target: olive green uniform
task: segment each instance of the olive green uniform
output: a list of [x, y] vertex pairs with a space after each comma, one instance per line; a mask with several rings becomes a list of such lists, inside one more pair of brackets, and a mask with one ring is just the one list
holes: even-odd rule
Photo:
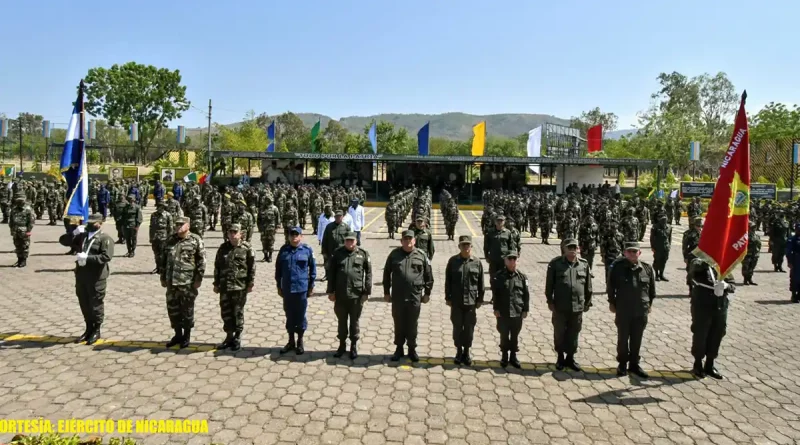
[[550, 261], [548, 265], [545, 292], [548, 305], [552, 305], [552, 321], [554, 329], [554, 349], [559, 354], [574, 355], [577, 351], [579, 335], [582, 328], [582, 315], [591, 308], [592, 290], [592, 283], [588, 261], [581, 258], [576, 258], [575, 262], [569, 262], [565, 256], [559, 256]]
[[372, 270], [370, 257], [367, 251], [357, 245], [352, 252], [343, 246], [335, 250], [329, 262], [328, 273], [327, 293], [335, 295], [334, 311], [338, 321], [338, 338], [342, 344], [348, 337], [353, 344], [360, 339], [360, 327], [359, 322], [363, 305], [370, 294], [372, 289]]
[[473, 343], [474, 331], [477, 320], [476, 309], [483, 304], [485, 291], [482, 262], [472, 254], [467, 259], [458, 254], [451, 257], [448, 261], [445, 272], [445, 301], [450, 303], [451, 315], [451, 320], [453, 327], [453, 340], [456, 348], [471, 348]]
[[631, 367], [638, 366], [640, 359], [640, 350], [643, 336], [648, 320], [648, 316], [652, 303], [656, 296], [655, 279], [653, 268], [647, 263], [640, 261], [635, 265], [623, 257], [613, 262], [609, 271], [607, 283], [607, 293], [609, 302], [616, 310], [615, 322], [618, 331], [617, 350], [617, 361], [621, 364], [629, 363]]

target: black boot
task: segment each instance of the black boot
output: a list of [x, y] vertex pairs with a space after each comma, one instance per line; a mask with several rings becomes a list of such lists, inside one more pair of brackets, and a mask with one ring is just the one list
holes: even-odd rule
[[17, 266], [18, 268], [22, 268], [26, 267], [26, 258], [21, 258]]
[[346, 341], [344, 340], [340, 340], [340, 343], [338, 348], [334, 355], [335, 358], [339, 358], [343, 356], [346, 352]]
[[749, 285], [749, 279], [746, 277], [744, 277], [743, 284], [744, 285], [746, 286]]
[[753, 286], [758, 286], [758, 284], [754, 282], [753, 283], [752, 276], [749, 280], [749, 284]]
[[556, 369], [560, 371], [564, 370], [565, 366], [565, 358], [564, 353], [560, 352], [558, 352], [558, 357], [556, 363]]
[[190, 344], [191, 328], [185, 328], [184, 327], [182, 340], [180, 344], [180, 349], [187, 348]]
[[461, 363], [463, 353], [463, 349], [461, 347], [457, 347], [457, 351], [455, 356], [454, 358], [454, 362], [456, 365], [460, 365]]
[[620, 362], [617, 368], [616, 374], [621, 377], [625, 376], [628, 374], [627, 367], [627, 363], [623, 362]]
[[303, 331], [301, 331], [297, 333], [297, 339], [296, 350], [295, 348], [296, 355], [300, 355], [304, 354], [303, 333]]
[[662, 270], [660, 274], [661, 280], [662, 281], [667, 282], [671, 281], [664, 276], [664, 271]]
[[159, 270], [158, 266], [152, 270], [151, 273], [152, 274], [159, 274], [160, 272], [160, 268]]
[[289, 340], [287, 344], [280, 350], [280, 354], [285, 354], [291, 351], [295, 350], [296, 346], [294, 333], [289, 333]]
[[701, 379], [705, 378], [705, 374], [704, 372], [702, 359], [695, 359], [695, 361], [691, 372], [694, 375], [699, 379]]
[[472, 364], [472, 359], [470, 353], [470, 348], [466, 346], [463, 350], [463, 353], [461, 357], [461, 364], [465, 366], [471, 366]]
[[84, 332], [75, 342], [76, 343], [80, 343], [86, 341], [89, 336], [90, 336], [91, 332], [91, 324], [88, 322], [86, 322], [86, 328]]
[[565, 365], [572, 370], [576, 372], [580, 372], [583, 370], [582, 369], [579, 364], [575, 359], [573, 354], [568, 354], [566, 357], [565, 361]]
[[180, 344], [183, 336], [182, 329], [178, 328], [174, 329], [175, 334], [172, 338], [167, 344], [166, 342], [166, 347], [169, 348]]
[[242, 331], [241, 330], [237, 330], [234, 334], [231, 346], [230, 345], [230, 350], [235, 352], [240, 350], [241, 348], [241, 335]]
[[510, 354], [509, 363], [514, 367], [518, 369], [521, 368], [521, 364], [516, 355], [516, 352], [511, 352]]
[[713, 378], [722, 381], [723, 377], [714, 366], [714, 360], [710, 359], [707, 359], [704, 369], [705, 374]]
[[350, 357], [351, 360], [354, 360], [358, 358], [357, 341], [358, 340], [351, 340]]
[[628, 371], [631, 373], [637, 376], [642, 379], [647, 379], [649, 378], [649, 374], [645, 372], [638, 362], [632, 362], [629, 364]]
[[507, 367], [509, 362], [508, 357], [508, 351], [503, 350], [501, 355], [501, 359], [500, 363], [503, 368]]
[[404, 355], [404, 350], [402, 345], [398, 345], [400, 346], [397, 346], [395, 351], [393, 355], [391, 356], [390, 360], [395, 362], [400, 360]]
[[419, 361], [419, 357], [416, 351], [415, 347], [409, 347], [408, 352], [408, 356], [411, 362], [417, 362]]
[[215, 348], [218, 350], [224, 350], [232, 346], [233, 340], [233, 333], [229, 332], [228, 332], [224, 341]]
[[100, 337], [101, 334], [100, 329], [101, 324], [93, 324], [90, 335], [89, 336], [86, 341], [86, 345], [91, 345], [95, 343]]
[[18, 257], [18, 261], [14, 263], [11, 267], [18, 267], [20, 263], [20, 259]]
[[656, 270], [655, 273], [655, 280], [657, 281], [661, 281], [661, 279], [660, 272]]

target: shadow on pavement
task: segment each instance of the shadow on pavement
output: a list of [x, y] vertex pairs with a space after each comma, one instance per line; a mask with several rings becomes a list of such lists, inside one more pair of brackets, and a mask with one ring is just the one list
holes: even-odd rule
[[675, 294], [661, 295], [657, 295], [656, 299], [689, 299], [690, 297], [687, 292], [687, 294]]
[[36, 273], [63, 273], [72, 272], [75, 270], [72, 268], [68, 269], [40, 269], [33, 271]]
[[755, 303], [763, 305], [783, 305], [796, 304], [791, 301], [787, 299], [785, 300], [756, 300]]
[[110, 273], [112, 274], [110, 275], [157, 275], [155, 274], [154, 274], [150, 271], [115, 271]]

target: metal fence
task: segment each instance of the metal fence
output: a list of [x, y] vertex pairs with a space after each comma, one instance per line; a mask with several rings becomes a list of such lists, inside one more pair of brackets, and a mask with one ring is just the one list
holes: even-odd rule
[[761, 177], [766, 178], [767, 182], [774, 183], [782, 182], [787, 186], [791, 183], [793, 178], [797, 182], [798, 171], [797, 167], [793, 164], [792, 153], [793, 143], [797, 141], [790, 138], [782, 139], [767, 139], [755, 141], [751, 141], [751, 177], [754, 183]]

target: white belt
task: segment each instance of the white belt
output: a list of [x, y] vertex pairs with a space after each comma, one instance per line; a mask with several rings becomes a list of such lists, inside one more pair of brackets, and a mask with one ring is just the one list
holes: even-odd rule
[[692, 279], [692, 283], [697, 286], [703, 287], [709, 289], [714, 290], [714, 286], [703, 283], [699, 283]]

